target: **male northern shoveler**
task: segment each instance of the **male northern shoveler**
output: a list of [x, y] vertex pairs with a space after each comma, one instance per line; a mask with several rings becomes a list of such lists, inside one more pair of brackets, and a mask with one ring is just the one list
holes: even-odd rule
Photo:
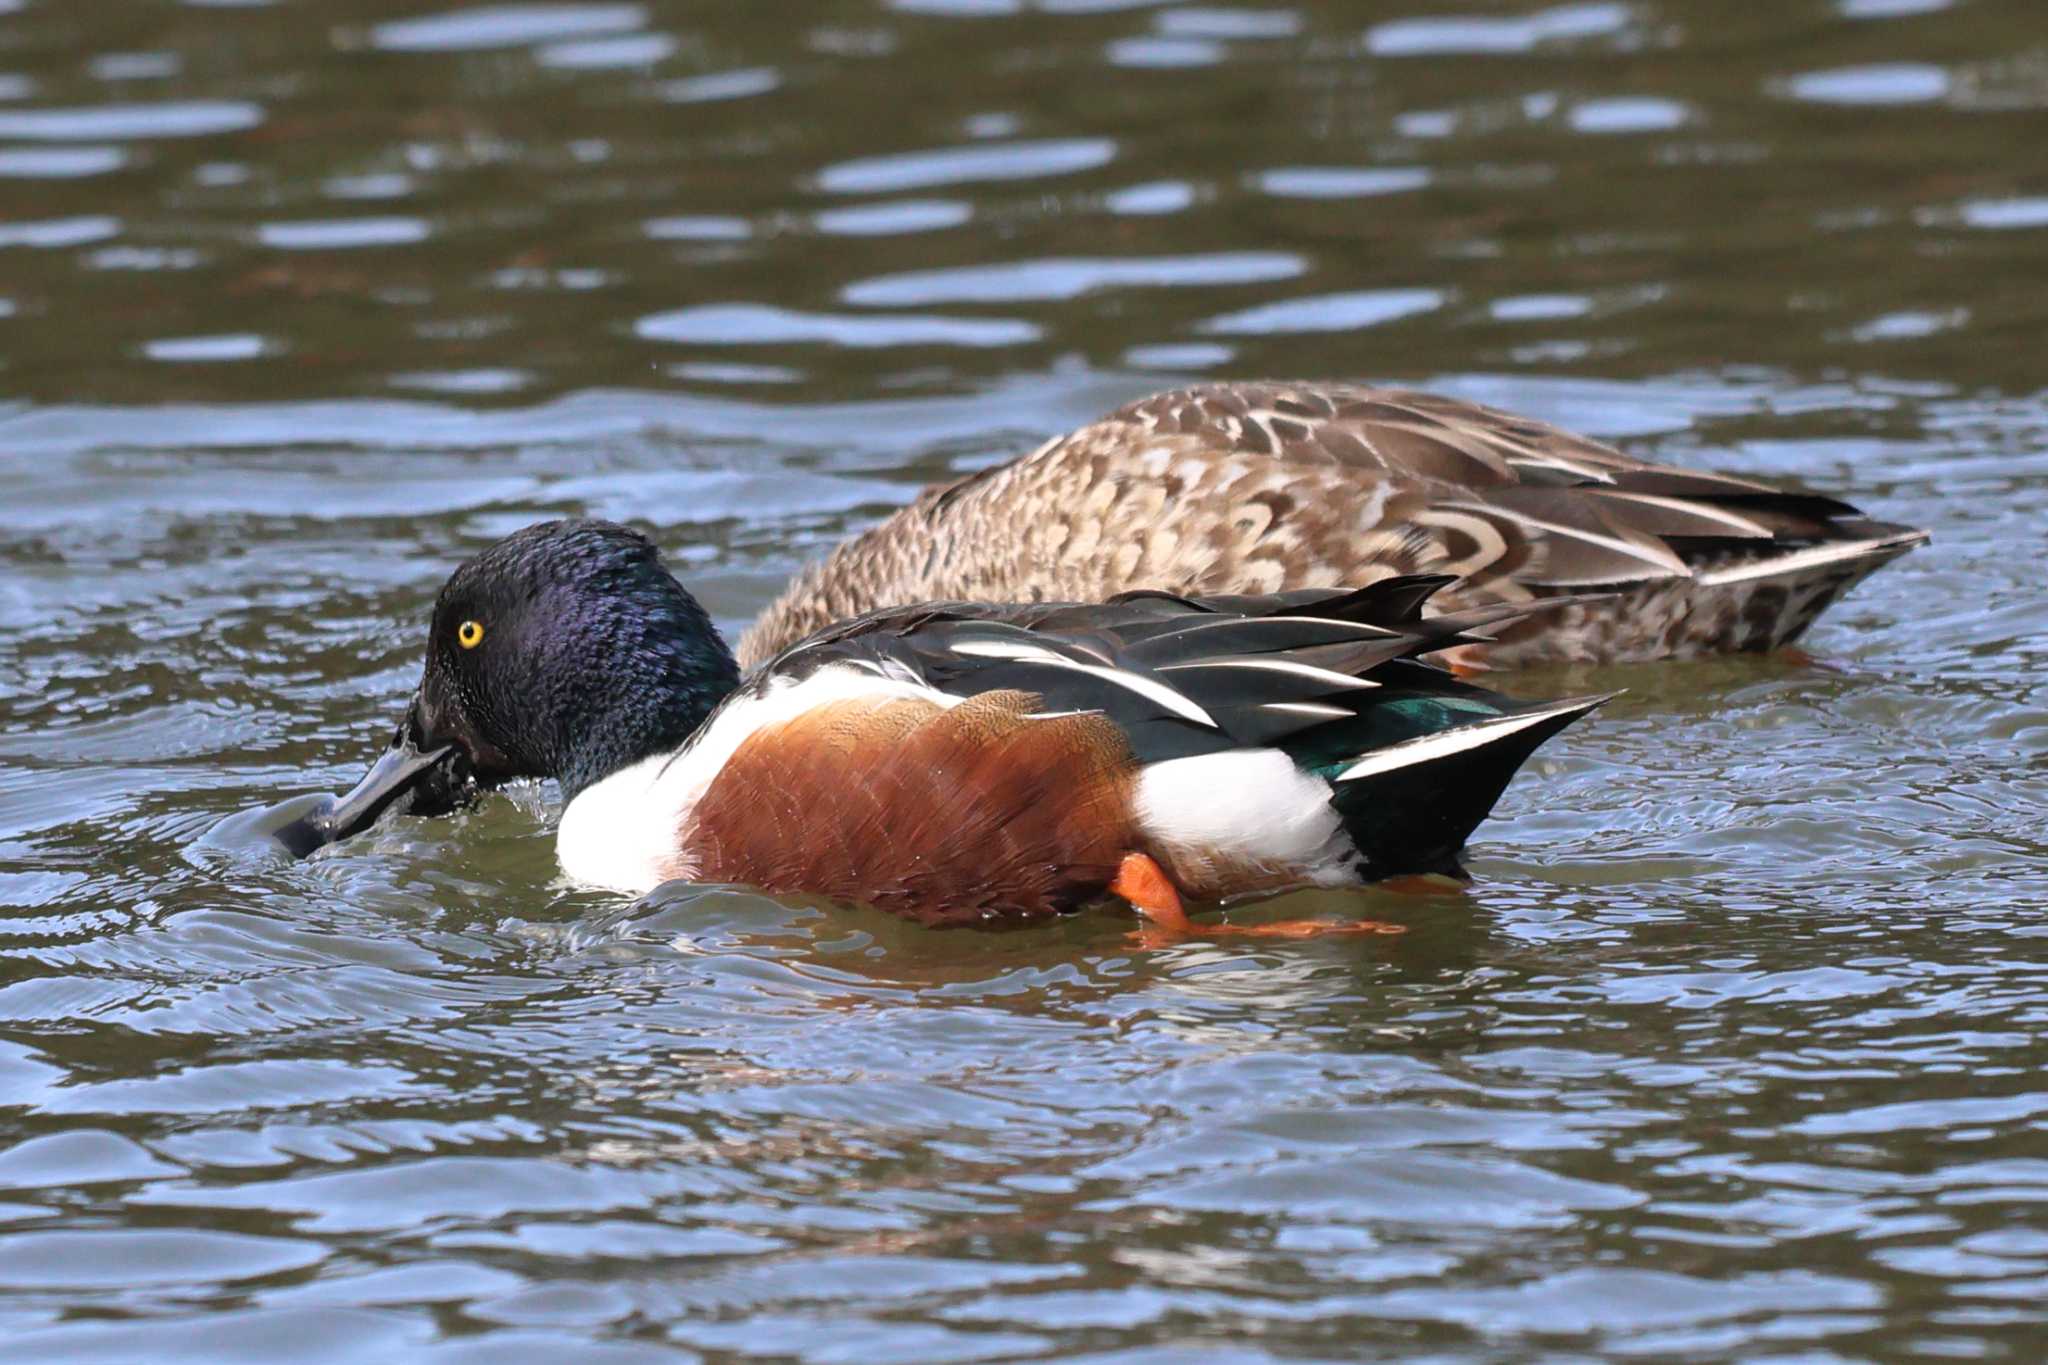
[[1473, 642], [1482, 628], [1524, 616], [1523, 606], [1420, 616], [1442, 578], [1392, 578], [1363, 589], [1198, 600], [1144, 591], [1107, 604], [1003, 606], [940, 603], [875, 611], [817, 632], [744, 678], [705, 613], [638, 532], [600, 521], [558, 521], [527, 528], [491, 546], [453, 573], [433, 609], [424, 674], [391, 747], [355, 791], [311, 823], [312, 844], [349, 837], [395, 806], [425, 815], [452, 808], [461, 788], [553, 776], [564, 790], [557, 856], [572, 879], [638, 894], [675, 877], [869, 903], [930, 924], [1042, 919], [1116, 892], [1177, 927], [1182, 897], [1217, 900], [1306, 885], [1347, 886], [1405, 873], [1456, 872], [1458, 850], [1532, 750], [1605, 698], [1523, 704], [1467, 684], [1415, 656]]
[[1343, 384], [1233, 383], [1201, 386], [1146, 398], [1013, 461], [934, 490], [804, 572], [739, 642], [740, 660], [754, 664], [831, 621], [892, 604], [933, 599], [1098, 601], [1140, 586], [1204, 595], [1360, 585], [1397, 574], [1450, 574], [1461, 580], [1435, 597], [1432, 611], [1531, 601], [1598, 588], [1604, 595], [1509, 624], [1494, 643], [1458, 650], [1457, 664], [1498, 668], [1549, 662], [1614, 662], [1774, 649], [1794, 641], [1830, 603], [1877, 567], [1928, 539], [1922, 530], [1867, 520], [1845, 502], [1743, 479], [1656, 466], [1542, 422], [1443, 396]]

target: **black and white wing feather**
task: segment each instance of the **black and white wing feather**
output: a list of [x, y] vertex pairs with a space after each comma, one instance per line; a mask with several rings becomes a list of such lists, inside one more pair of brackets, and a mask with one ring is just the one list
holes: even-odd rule
[[1304, 730], [1358, 718], [1382, 689], [1487, 696], [1416, 656], [1487, 639], [1480, 631], [1549, 606], [1496, 606], [1425, 618], [1420, 608], [1449, 578], [1417, 576], [1389, 579], [1355, 591], [1301, 590], [1273, 595], [1197, 598], [1141, 590], [1102, 604], [991, 605], [943, 603], [879, 610], [829, 628], [765, 664], [761, 675], [800, 677], [830, 664], [848, 665], [964, 698], [999, 689], [1036, 694], [1047, 712], [1103, 712], [1127, 733], [1138, 761], [1153, 762], [1236, 748], [1280, 745]]

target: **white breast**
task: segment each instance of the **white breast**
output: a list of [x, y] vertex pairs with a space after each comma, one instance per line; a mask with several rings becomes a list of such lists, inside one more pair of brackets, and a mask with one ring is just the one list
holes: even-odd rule
[[773, 680], [764, 694], [731, 700], [679, 750], [640, 761], [586, 788], [564, 809], [558, 829], [557, 854], [562, 872], [576, 882], [639, 895], [666, 880], [691, 877], [693, 871], [679, 858], [684, 835], [695, 803], [741, 744], [757, 731], [788, 722], [816, 707], [857, 698], [921, 698], [949, 708], [961, 700], [902, 676], [887, 676], [850, 664], [834, 664], [818, 670], [800, 682]]

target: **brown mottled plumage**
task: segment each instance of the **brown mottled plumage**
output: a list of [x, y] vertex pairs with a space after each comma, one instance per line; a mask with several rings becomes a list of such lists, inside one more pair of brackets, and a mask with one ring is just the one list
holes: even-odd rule
[[820, 708], [747, 738], [713, 780], [681, 835], [677, 866], [696, 878], [867, 903], [928, 924], [1034, 920], [1066, 912], [1102, 895], [1124, 854], [1136, 846], [1130, 795], [1137, 763], [1119, 727], [1098, 712], [1040, 718], [1036, 696], [995, 690], [948, 709], [922, 699], [848, 701]]
[[1369, 583], [1398, 574], [1452, 574], [1462, 580], [1435, 599], [1432, 610], [1521, 602], [1599, 587], [1614, 595], [1544, 613], [1452, 657], [1474, 666], [1623, 661], [1776, 648], [1798, 637], [1829, 604], [1873, 569], [1926, 540], [1923, 531], [1866, 520], [1844, 502], [1741, 479], [1656, 466], [1544, 423], [1449, 397], [1344, 384], [1239, 383], [1201, 386], [1145, 398], [1016, 460], [923, 494], [916, 502], [803, 572], [741, 640], [738, 655], [749, 666], [826, 624], [879, 607], [926, 600], [1097, 601], [1140, 586], [1194, 593], [1251, 593]]

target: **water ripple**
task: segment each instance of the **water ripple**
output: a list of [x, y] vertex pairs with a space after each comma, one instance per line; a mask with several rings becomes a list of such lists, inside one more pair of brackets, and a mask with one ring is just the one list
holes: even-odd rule
[[210, 136], [252, 129], [264, 121], [264, 109], [253, 103], [222, 100], [193, 100], [155, 103], [28, 109], [0, 109], [0, 137], [39, 141], [116, 142]]
[[1782, 81], [1777, 88], [1788, 97], [1814, 103], [1842, 105], [1904, 105], [1940, 100], [1948, 94], [1952, 84], [1947, 72], [1940, 67], [1917, 63], [1891, 63], [1806, 72]]
[[379, 24], [370, 31], [371, 45], [389, 51], [420, 53], [485, 50], [525, 46], [590, 35], [618, 33], [643, 27], [647, 11], [639, 4], [562, 4], [534, 3], [478, 7]]
[[198, 1286], [217, 1282], [253, 1279], [304, 1268], [326, 1258], [327, 1251], [315, 1243], [214, 1232], [164, 1229], [111, 1231], [46, 1231], [0, 1236], [0, 1285], [108, 1289], [174, 1285]]
[[429, 224], [418, 217], [381, 217], [262, 223], [257, 230], [257, 238], [264, 245], [287, 250], [329, 250], [411, 244], [425, 240], [432, 232]]
[[128, 162], [128, 153], [118, 146], [81, 146], [60, 148], [0, 148], [0, 177], [31, 179], [69, 179], [100, 175], [119, 169]]
[[1633, 18], [1628, 5], [1609, 3], [1585, 3], [1559, 6], [1520, 18], [1463, 15], [1395, 20], [1376, 25], [1366, 33], [1367, 47], [1374, 55], [1393, 57], [1511, 54], [1530, 51], [1543, 44], [1613, 36], [1625, 30]]
[[728, 346], [803, 343], [822, 343], [859, 349], [881, 347], [943, 345], [977, 347], [1009, 346], [1036, 339], [1040, 329], [1020, 320], [912, 315], [868, 316], [816, 313], [746, 304], [698, 306], [646, 316], [634, 324], [636, 334], [647, 340]]
[[1317, 199], [1366, 197], [1402, 193], [1425, 188], [1432, 180], [1430, 170], [1422, 167], [1358, 167], [1282, 167], [1260, 173], [1254, 178], [1258, 188], [1276, 197]]
[[1336, 332], [1378, 325], [1435, 310], [1446, 302], [1443, 292], [1430, 289], [1394, 289], [1364, 291], [1291, 299], [1217, 316], [1202, 324], [1202, 331], [1223, 335]]
[[1070, 175], [1108, 165], [1116, 156], [1116, 143], [1106, 137], [1000, 143], [936, 149], [857, 159], [826, 167], [816, 178], [819, 188], [832, 193], [888, 193], [976, 182], [1021, 180]]
[[976, 303], [1066, 300], [1104, 289], [1242, 285], [1292, 278], [1306, 270], [1304, 258], [1282, 252], [1236, 252], [1175, 257], [1073, 258], [1016, 261], [1004, 265], [909, 273], [858, 281], [843, 289], [842, 301], [858, 306], [902, 307], [943, 303]]

